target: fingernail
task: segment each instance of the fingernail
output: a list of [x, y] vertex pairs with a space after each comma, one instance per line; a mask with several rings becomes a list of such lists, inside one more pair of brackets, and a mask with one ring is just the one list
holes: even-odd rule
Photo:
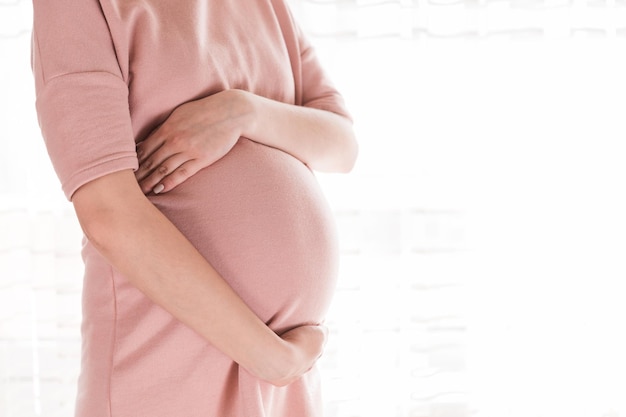
[[164, 185], [163, 184], [159, 184], [153, 188], [153, 190], [154, 194], [158, 194], [163, 191], [164, 187]]

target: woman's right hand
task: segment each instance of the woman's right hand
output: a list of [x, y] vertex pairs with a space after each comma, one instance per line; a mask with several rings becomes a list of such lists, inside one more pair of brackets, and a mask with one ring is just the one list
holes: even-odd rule
[[272, 367], [271, 375], [264, 375], [263, 378], [274, 385], [279, 386], [286, 386], [297, 379], [310, 370], [321, 356], [328, 337], [328, 329], [322, 325], [303, 325], [290, 330], [280, 335], [281, 338], [285, 345], [287, 354], [281, 358], [276, 358], [278, 365]]

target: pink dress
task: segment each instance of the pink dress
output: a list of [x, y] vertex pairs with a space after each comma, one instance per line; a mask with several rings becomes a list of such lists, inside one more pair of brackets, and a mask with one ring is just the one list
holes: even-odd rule
[[[177, 105], [226, 89], [237, 88], [283, 102], [323, 109], [347, 116], [342, 99], [327, 78], [282, 0], [79, 0], [34, 0], [33, 63], [39, 120], [49, 153], [68, 199], [82, 184], [108, 173], [137, 167], [135, 144], [147, 136]], [[278, 332], [300, 324], [322, 321], [334, 291], [337, 263], [337, 243], [331, 215], [312, 172], [303, 163], [284, 152], [241, 138], [232, 151], [212, 166], [205, 168], [172, 192], [150, 198], [212, 264], [262, 320]], [[145, 297], [107, 263], [87, 240], [84, 245], [83, 336], [82, 370], [79, 380], [76, 415], [80, 417], [312, 417], [321, 415], [319, 379], [315, 369], [287, 387], [278, 388], [253, 377], [217, 349]]]

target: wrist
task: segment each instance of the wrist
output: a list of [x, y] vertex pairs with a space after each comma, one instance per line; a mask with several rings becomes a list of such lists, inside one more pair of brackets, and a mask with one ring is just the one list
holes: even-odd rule
[[283, 386], [289, 384], [297, 374], [297, 349], [290, 343], [280, 338], [278, 338], [272, 346], [266, 349], [259, 359], [258, 368], [251, 371], [258, 377], [276, 386]]
[[233, 116], [237, 121], [239, 129], [239, 134], [250, 139], [250, 132], [252, 132], [256, 123], [256, 113], [255, 100], [256, 96], [254, 94], [244, 90], [233, 89], [231, 90], [227, 90], [230, 95], [233, 112]]

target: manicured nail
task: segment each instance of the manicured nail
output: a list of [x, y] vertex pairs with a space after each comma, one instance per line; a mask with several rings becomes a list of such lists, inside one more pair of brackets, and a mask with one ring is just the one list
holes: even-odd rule
[[153, 192], [154, 194], [158, 194], [163, 191], [164, 187], [164, 185], [163, 184], [159, 184], [153, 188]]

